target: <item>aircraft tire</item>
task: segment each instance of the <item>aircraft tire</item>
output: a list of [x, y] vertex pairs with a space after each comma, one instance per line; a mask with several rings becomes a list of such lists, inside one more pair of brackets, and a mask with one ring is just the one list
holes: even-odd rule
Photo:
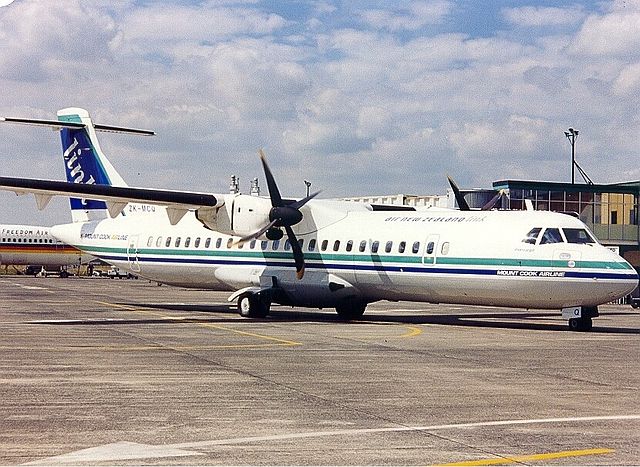
[[348, 300], [336, 306], [336, 311], [338, 315], [341, 319], [347, 320], [351, 320], [359, 318], [364, 314], [367, 304], [368, 303], [357, 300]]
[[262, 318], [266, 317], [269, 311], [269, 305], [262, 300], [257, 294], [247, 293], [240, 296], [238, 300], [238, 311], [241, 316], [247, 318]]
[[569, 319], [569, 326], [570, 330], [574, 331], [583, 332], [590, 331], [592, 328], [592, 319], [589, 317], [583, 317], [581, 318], [575, 318]]

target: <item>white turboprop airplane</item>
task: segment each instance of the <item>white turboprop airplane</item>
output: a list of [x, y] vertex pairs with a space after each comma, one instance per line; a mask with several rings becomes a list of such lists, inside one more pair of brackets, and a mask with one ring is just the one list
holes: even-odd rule
[[[50, 227], [27, 225], [18, 225], [0, 224], [0, 265], [30, 265], [62, 267], [84, 264], [94, 258], [71, 246], [65, 244], [53, 236], [50, 231]], [[67, 275], [64, 269], [60, 275]]]
[[94, 124], [85, 110], [71, 107], [57, 112], [58, 120], [3, 119], [8, 122], [50, 126], [60, 130], [68, 182], [0, 177], [0, 188], [22, 194], [33, 193], [41, 210], [52, 196], [59, 195], [81, 198], [71, 200], [73, 223], [54, 227], [51, 232], [61, 240], [118, 267], [159, 282], [182, 286], [234, 291], [229, 300], [237, 300], [241, 316], [265, 317], [272, 303], [318, 308], [335, 307], [339, 315], [347, 320], [362, 316], [368, 303], [380, 300], [398, 300], [561, 310], [571, 330], [589, 330], [601, 304], [623, 297], [637, 287], [638, 275], [624, 259], [598, 243], [581, 220], [565, 214], [542, 211], [471, 211], [455, 189], [461, 210], [399, 208], [351, 202], [313, 199], [317, 193], [298, 201], [282, 198], [272, 174], [261, 153], [270, 198], [236, 194], [212, 194], [127, 187], [100, 149], [95, 130], [154, 134], [150, 132]]

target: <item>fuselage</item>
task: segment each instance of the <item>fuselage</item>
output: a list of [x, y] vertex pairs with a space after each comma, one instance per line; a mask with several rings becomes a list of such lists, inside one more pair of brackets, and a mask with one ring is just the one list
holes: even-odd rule
[[[57, 226], [52, 231], [59, 239], [108, 262], [150, 279], [169, 284], [218, 290], [237, 290], [246, 287], [276, 286], [283, 291], [281, 303], [314, 307], [332, 306], [349, 295], [368, 302], [385, 299], [538, 308], [560, 308], [574, 306], [594, 306], [622, 297], [634, 289], [638, 281], [636, 271], [622, 258], [593, 240], [584, 224], [572, 216], [542, 211], [472, 211], [430, 210], [411, 212], [376, 212], [357, 210], [331, 217], [331, 222], [301, 225], [294, 229], [302, 244], [307, 270], [302, 280], [296, 279], [291, 248], [285, 238], [279, 241], [259, 240], [236, 245], [237, 238], [204, 228], [190, 213], [174, 227], [162, 216], [143, 218], [134, 216]], [[323, 201], [314, 201], [304, 219], [320, 219], [321, 214], [313, 215]]]
[[26, 225], [14, 225], [2, 224], [0, 228], [0, 264], [9, 265], [32, 265], [55, 266], [77, 265], [88, 261], [92, 258], [75, 247], [65, 244], [52, 235], [49, 227]]

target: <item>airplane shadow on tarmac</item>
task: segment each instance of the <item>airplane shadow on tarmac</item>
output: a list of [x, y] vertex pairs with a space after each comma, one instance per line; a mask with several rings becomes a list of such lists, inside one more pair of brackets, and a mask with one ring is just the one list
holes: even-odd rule
[[[344, 321], [331, 309], [310, 312], [302, 310], [274, 306], [267, 318], [252, 320], [256, 322], [306, 322], [333, 323], [354, 326], [361, 324], [429, 324], [433, 325], [541, 331], [567, 331], [569, 326], [564, 322], [552, 323], [535, 321], [558, 317], [558, 311], [535, 310], [535, 311], [523, 310], [469, 313], [459, 314], [454, 313], [442, 314], [386, 314], [378, 312], [365, 313], [361, 318], [353, 321]], [[53, 322], [48, 322], [45, 324], [92, 325], [142, 324], [211, 323], [238, 322], [236, 307], [229, 304], [173, 304], [151, 303], [119, 303], [122, 305], [142, 309], [154, 309], [177, 313], [172, 316], [134, 319], [88, 319]], [[590, 333], [613, 334], [640, 334], [640, 328], [629, 328], [600, 326], [596, 317]], [[640, 316], [639, 312], [604, 312], [600, 316]], [[197, 313], [202, 315], [180, 317], [179, 312]], [[220, 314], [231, 315], [228, 319]], [[206, 316], [214, 313], [218, 316]]]

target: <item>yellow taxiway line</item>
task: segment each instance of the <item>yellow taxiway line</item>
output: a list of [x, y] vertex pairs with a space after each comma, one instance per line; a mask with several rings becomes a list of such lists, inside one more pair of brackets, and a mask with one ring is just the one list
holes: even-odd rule
[[474, 460], [442, 464], [436, 464], [439, 466], [479, 466], [498, 465], [518, 463], [533, 461], [541, 461], [571, 457], [608, 454], [614, 452], [614, 449], [604, 448], [595, 448], [591, 449], [566, 451], [538, 454], [526, 455], [507, 457], [501, 457], [489, 459]]

